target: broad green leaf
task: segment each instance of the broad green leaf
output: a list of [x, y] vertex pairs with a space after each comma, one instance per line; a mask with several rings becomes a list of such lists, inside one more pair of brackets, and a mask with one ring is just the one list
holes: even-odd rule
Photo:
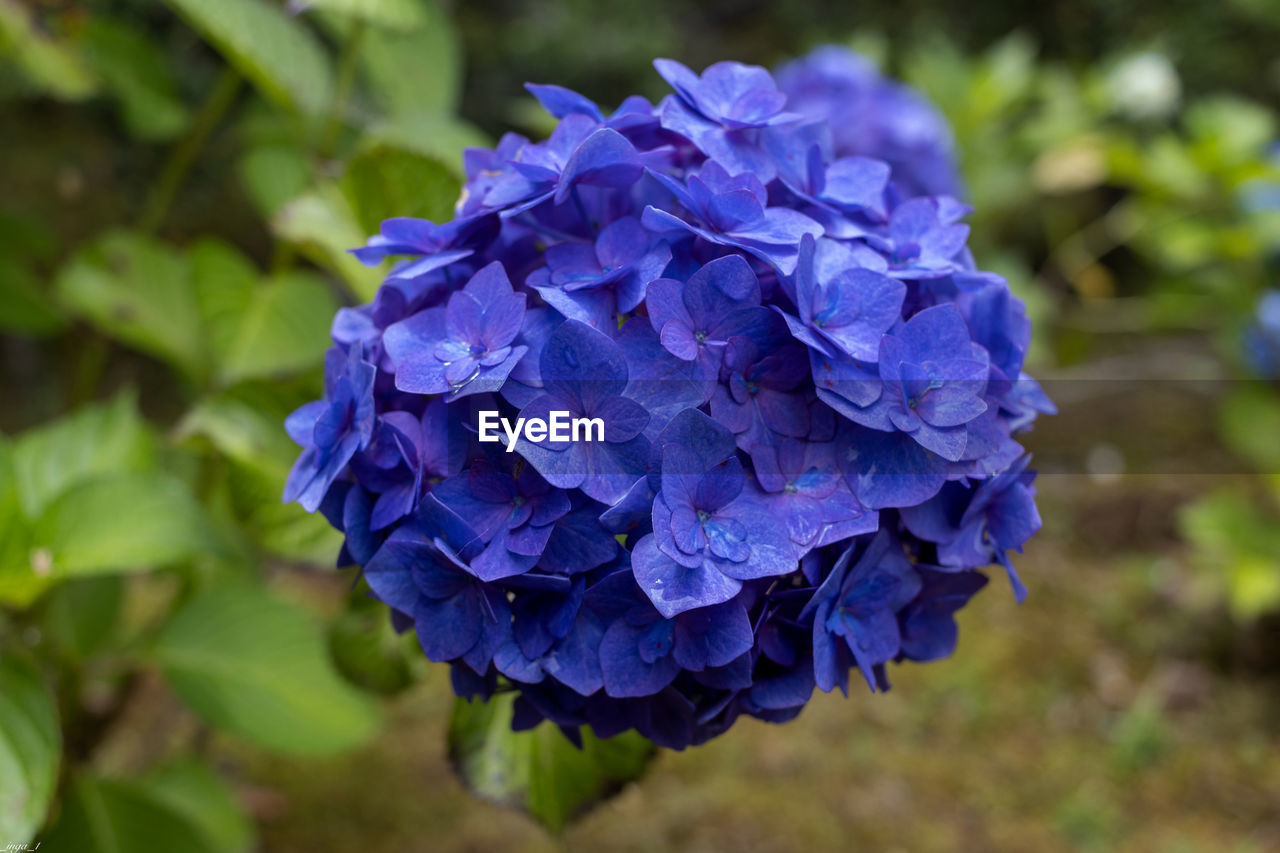
[[191, 247], [188, 254], [196, 299], [209, 352], [216, 357], [229, 351], [238, 332], [241, 321], [261, 278], [261, 274], [254, 264], [238, 250], [221, 241], [205, 239]]
[[1236, 558], [1230, 568], [1230, 579], [1227, 597], [1228, 606], [1237, 619], [1246, 622], [1256, 619], [1266, 613], [1275, 612], [1280, 606], [1280, 565], [1273, 554], [1268, 556], [1241, 555]]
[[398, 216], [425, 218], [439, 223], [452, 219], [454, 206], [462, 186], [450, 169], [434, 158], [384, 145], [376, 145], [359, 153], [349, 162], [343, 181], [343, 189], [363, 229], [369, 232], [376, 232], [383, 220]]
[[366, 33], [360, 56], [365, 76], [380, 104], [391, 116], [448, 115], [456, 110], [461, 81], [462, 57], [459, 48], [461, 41], [450, 20], [435, 0], [411, 0], [421, 13], [423, 22], [411, 32], [372, 31]]
[[43, 602], [43, 626], [55, 645], [74, 660], [83, 660], [92, 656], [110, 640], [118, 625], [124, 593], [123, 580], [116, 575], [73, 579], [54, 588]]
[[207, 766], [192, 759], [180, 759], [175, 762], [151, 771], [138, 780], [137, 786], [174, 812], [183, 816], [199, 830], [215, 849], [224, 853], [239, 853], [253, 848], [255, 831], [252, 822], [241, 810], [234, 794], [223, 779]]
[[248, 527], [256, 542], [269, 553], [275, 556], [328, 569], [334, 566], [343, 543], [343, 535], [331, 527], [322, 514], [307, 512], [296, 504], [285, 504], [281, 501], [282, 485], [275, 485], [276, 481], [267, 481], [258, 477], [258, 485], [269, 484], [275, 486], [264, 494], [260, 503], [255, 506], [248, 520]]
[[420, 115], [395, 117], [370, 127], [367, 134], [372, 140], [407, 151], [418, 153], [437, 160], [459, 178], [463, 177], [463, 154], [468, 147], [492, 147], [492, 141], [477, 127], [457, 117], [445, 116]]
[[313, 8], [364, 21], [383, 27], [398, 30], [412, 30], [423, 25], [426, 18], [419, 0], [311, 0], [310, 4]]
[[367, 589], [354, 592], [348, 603], [348, 609], [334, 621], [329, 630], [329, 651], [338, 669], [345, 678], [360, 687], [379, 694], [393, 695], [412, 685], [412, 673], [406, 653], [407, 646], [404, 635], [398, 634], [391, 625], [386, 608], [367, 596]]
[[197, 597], [178, 612], [157, 643], [154, 654], [172, 688], [195, 711], [221, 730], [244, 737], [266, 748], [299, 755], [328, 755], [356, 746], [368, 738], [379, 724], [375, 705], [339, 677], [325, 655], [322, 631], [311, 613], [254, 587], [218, 587]]
[[33, 533], [32, 569], [38, 574], [62, 577], [150, 568], [175, 563], [215, 549], [217, 545], [204, 513], [184, 483], [167, 474], [127, 472], [106, 475], [77, 485], [52, 503], [35, 525]]
[[0, 269], [0, 331], [31, 335], [48, 335], [59, 331], [64, 325], [63, 317], [41, 286], [35, 275], [15, 260], [8, 260]]
[[343, 537], [319, 514], [307, 513], [295, 504], [284, 504], [281, 499], [286, 477], [300, 450], [286, 435], [282, 425], [288, 409], [279, 407], [279, 389], [242, 385], [200, 402], [184, 419], [177, 430], [180, 437], [202, 436], [235, 464], [228, 479], [236, 515], [243, 529], [269, 554], [293, 561], [331, 568], [341, 548]]
[[1280, 445], [1275, 438], [1280, 435], [1280, 398], [1270, 386], [1260, 384], [1243, 384], [1234, 390], [1219, 410], [1223, 434], [1231, 448], [1245, 457], [1261, 471], [1280, 472]]
[[224, 853], [213, 838], [183, 810], [177, 809], [145, 787], [136, 783], [83, 776], [73, 782], [68, 800], [57, 822], [46, 837], [41, 839], [43, 849], [81, 853], [128, 853], [141, 852]]
[[242, 74], [272, 100], [310, 115], [320, 115], [330, 107], [333, 88], [333, 76], [329, 59], [317, 37], [299, 20], [290, 16], [279, 6], [263, 0], [219, 0], [215, 4], [204, 0], [165, 0], [168, 4], [217, 49]]
[[283, 428], [283, 417], [265, 414], [263, 409], [228, 392], [201, 401], [184, 417], [177, 430], [179, 438], [199, 435], [209, 440], [221, 454], [238, 463], [277, 479], [281, 487], [299, 448], [288, 438]]
[[1181, 533], [1197, 547], [1197, 556], [1216, 592], [1223, 597], [1236, 618], [1246, 622], [1280, 605], [1280, 567], [1275, 558], [1280, 552], [1280, 524], [1254, 501], [1244, 495], [1226, 490], [1204, 497], [1182, 511], [1180, 519]]
[[113, 472], [146, 471], [154, 467], [156, 455], [155, 439], [138, 413], [135, 394], [122, 393], [108, 403], [86, 407], [72, 414], [28, 431], [14, 441], [12, 447], [12, 470], [17, 497], [23, 513], [29, 521], [35, 521], [52, 501], [72, 486], [99, 475]]
[[0, 435], [0, 602], [23, 607], [33, 602], [48, 585], [48, 580], [37, 577], [30, 569], [29, 562], [31, 532], [27, 520], [22, 513], [9, 442]]
[[604, 740], [595, 737], [584, 727], [581, 732], [584, 747], [577, 749], [556, 726], [545, 722], [530, 731], [516, 732], [511, 731], [513, 695], [500, 693], [486, 703], [456, 700], [448, 735], [450, 759], [463, 780], [477, 795], [500, 804], [517, 807], [532, 815], [551, 831], [558, 832], [570, 820], [641, 776], [656, 752], [654, 745], [632, 731]]
[[183, 131], [189, 121], [189, 113], [179, 96], [164, 58], [155, 41], [143, 31], [121, 21], [95, 15], [89, 17], [80, 36], [87, 56], [105, 87], [118, 99], [125, 124], [135, 136], [148, 140], [170, 139]]
[[16, 196], [0, 202], [0, 255], [17, 259], [26, 259], [38, 261], [49, 261], [55, 259], [59, 250], [59, 239], [46, 221], [46, 215], [33, 210]]
[[43, 680], [33, 668], [12, 655], [0, 656], [0, 838], [7, 844], [24, 844], [32, 839], [43, 823], [56, 785], [61, 748], [57, 709]]
[[54, 40], [43, 34], [32, 19], [32, 6], [16, 0], [0, 0], [0, 59], [11, 58], [31, 83], [59, 100], [74, 101], [83, 99], [95, 93], [97, 84], [81, 56], [68, 45]]
[[337, 273], [346, 284], [349, 291], [361, 302], [371, 301], [383, 279], [377, 268], [363, 266], [348, 250], [364, 245], [367, 235], [347, 200], [337, 187], [325, 184], [286, 203], [272, 220], [273, 229], [278, 237], [296, 244], [314, 262]]
[[207, 240], [193, 248], [190, 257], [196, 297], [216, 375], [222, 384], [231, 384], [248, 378], [281, 376], [319, 366], [328, 343], [328, 331], [338, 304], [322, 278], [304, 271], [291, 271], [263, 281], [254, 266], [238, 251], [222, 243]]
[[1208, 168], [1225, 167], [1258, 158], [1276, 135], [1276, 118], [1270, 111], [1261, 105], [1236, 97], [1225, 96], [1204, 99], [1187, 109], [1186, 122], [1197, 147], [1198, 160]]
[[57, 281], [58, 296], [68, 308], [86, 317], [106, 334], [198, 375], [204, 366], [199, 310], [191, 282], [189, 266], [181, 253], [144, 235], [118, 231], [107, 234], [77, 254], [60, 272]]
[[276, 376], [296, 372], [319, 365], [329, 344], [329, 329], [338, 304], [323, 280], [307, 271], [285, 272], [256, 288], [225, 351], [219, 354], [219, 378], [228, 385], [248, 378]]
[[311, 170], [306, 158], [297, 147], [285, 145], [261, 145], [247, 152], [239, 164], [240, 177], [249, 195], [264, 218], [271, 218], [289, 201], [304, 191], [308, 183]]

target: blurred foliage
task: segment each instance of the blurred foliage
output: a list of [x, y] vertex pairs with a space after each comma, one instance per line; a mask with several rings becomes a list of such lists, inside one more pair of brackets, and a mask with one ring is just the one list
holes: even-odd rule
[[[130, 3], [33, 6], [2, 0], [0, 22], [5, 69], [2, 109], [30, 133], [15, 150], [47, 174], [39, 137], [50, 100], [82, 103], [65, 119], [107, 141], [117, 132], [130, 140], [106, 156], [150, 178], [108, 182], [121, 199], [110, 216], [82, 210], [66, 228], [64, 206], [92, 180], [86, 167], [62, 174], [57, 208], [30, 207], [7, 197], [0, 232], [6, 262], [0, 295], [7, 368], [38, 378], [37, 403], [7, 406], [15, 415], [0, 443], [0, 711], [0, 838], [18, 844], [40, 837], [54, 850], [247, 850], [255, 846], [252, 828], [222, 776], [182, 757], [217, 733], [290, 755], [328, 756], [367, 741], [381, 721], [372, 693], [386, 692], [387, 676], [365, 676], [369, 644], [350, 619], [280, 588], [290, 566], [331, 565], [340, 540], [323, 519], [279, 502], [295, 450], [279, 426], [288, 410], [318, 395], [329, 324], [340, 302], [368, 298], [381, 276], [345, 256], [382, 217], [406, 213], [446, 218], [458, 193], [461, 145], [482, 137], [452, 115], [461, 62], [447, 18], [428, 0], [320, 1], [301, 18], [266, 0], [213, 4], [172, 0], [167, 11]], [[122, 771], [99, 758], [146, 680], [158, 674], [191, 716], [186, 737], [156, 732], [157, 750]], [[239, 230], [187, 229], [175, 216], [209, 186], [231, 187], [232, 217], [265, 236], [245, 242]], [[441, 141], [405, 145], [413, 127], [438, 127]], [[14, 404], [33, 382], [5, 383], [4, 403]], [[403, 658], [396, 678], [402, 688], [411, 676]]]
[[[571, 85], [608, 104], [634, 91], [662, 95], [650, 59], [669, 54], [697, 66], [728, 57], [772, 65], [838, 33], [929, 95], [953, 122], [972, 204], [973, 246], [982, 266], [1006, 274], [1036, 319], [1038, 368], [1079, 365], [1112, 352], [1121, 340], [1201, 335], [1216, 342], [1223, 377], [1244, 377], [1239, 339], [1262, 290], [1277, 286], [1280, 212], [1248, 203], [1254, 189], [1280, 180], [1265, 152], [1278, 133], [1280, 13], [1266, 0], [1236, 0], [1209, 10], [1196, 0], [1053, 0], [1033, 6], [989, 4], [957, 17], [932, 0], [873, 6], [826, 3], [475, 0], [449, 9], [432, 0], [218, 0], [0, 1], [0, 109], [6, 129], [6, 191], [0, 212], [0, 682], [0, 843], [42, 838], [51, 850], [249, 850], [258, 844], [227, 773], [207, 767], [211, 738], [266, 761], [274, 753], [314, 762], [368, 741], [382, 722], [377, 698], [403, 695], [427, 670], [411, 636], [396, 635], [362, 586], [323, 593], [294, 575], [331, 564], [341, 539], [322, 518], [279, 502], [295, 449], [279, 426], [290, 409], [318, 396], [329, 322], [337, 306], [370, 299], [384, 274], [346, 253], [391, 214], [448, 218], [461, 181], [461, 150], [515, 125], [539, 133], [547, 124], [517, 87], [525, 79]], [[1273, 382], [1222, 382], [1220, 439], [1245, 465], [1271, 476], [1215, 491], [1180, 515], [1206, 597], [1249, 625], [1280, 608], [1280, 396]], [[456, 705], [451, 759], [480, 795], [527, 808], [553, 828], [640, 771], [644, 745], [607, 741], [577, 751], [552, 727], [511, 734], [505, 698], [488, 706]], [[1165, 765], [1176, 739], [1158, 702], [1144, 692], [1106, 724], [1106, 772], [1124, 780]], [[1056, 833], [1077, 848], [1109, 849], [1126, 817], [1083, 784], [1050, 817]], [[138, 747], [123, 721], [158, 696], [176, 711]], [[987, 701], [963, 683], [960, 704]]]
[[[929, 94], [953, 123], [973, 207], [973, 248], [982, 265], [1004, 274], [1027, 303], [1039, 334], [1032, 357], [1047, 365], [1068, 366], [1106, 355], [1124, 338], [1168, 339], [1171, 351], [1179, 334], [1207, 335], [1216, 345], [1221, 364], [1216, 385], [1220, 441], [1245, 466], [1271, 478], [1249, 494], [1217, 494], [1186, 510], [1183, 530], [1195, 549], [1208, 599], [1223, 603], [1244, 623], [1280, 607], [1280, 460], [1274, 438], [1280, 433], [1280, 387], [1250, 377], [1242, 337], [1264, 292], [1280, 283], [1280, 208], [1252, 203], [1257, 188], [1280, 184], [1280, 167], [1269, 153], [1280, 131], [1276, 114], [1262, 104], [1233, 95], [1186, 96], [1178, 71], [1165, 55], [1147, 49], [1116, 56], [1080, 72], [1037, 59], [1036, 45], [1015, 34], [975, 57], [965, 56], [946, 41], [928, 40], [904, 59], [903, 76]], [[1179, 376], [1189, 384], [1201, 377]]]

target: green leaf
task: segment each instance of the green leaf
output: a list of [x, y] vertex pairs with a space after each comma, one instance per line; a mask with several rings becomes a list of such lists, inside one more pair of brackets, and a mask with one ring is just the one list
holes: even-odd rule
[[30, 7], [17, 0], [0, 0], [0, 57], [10, 56], [30, 82], [54, 97], [66, 101], [82, 100], [96, 92], [96, 82], [80, 56], [66, 44], [51, 39], [42, 33], [33, 20]]
[[463, 177], [462, 161], [465, 149], [471, 147], [492, 147], [492, 141], [477, 127], [457, 117], [447, 116], [418, 115], [414, 116], [398, 116], [376, 124], [368, 129], [368, 136], [373, 140], [396, 148], [421, 154], [435, 159], [448, 168], [456, 177]]
[[43, 603], [44, 611], [43, 625], [52, 642], [68, 656], [76, 660], [84, 660], [92, 656], [110, 640], [118, 625], [124, 593], [123, 580], [117, 576], [103, 576], [76, 579], [60, 585], [51, 591]]
[[459, 180], [449, 168], [432, 157], [380, 144], [358, 153], [349, 163], [343, 181], [343, 189], [363, 229], [375, 233], [383, 220], [396, 216], [419, 217], [441, 222], [450, 220], [461, 188]]
[[409, 687], [413, 680], [406, 649], [405, 637], [394, 630], [385, 608], [368, 596], [367, 589], [354, 591], [348, 602], [348, 610], [335, 620], [329, 630], [329, 651], [340, 673], [354, 684], [366, 690], [385, 695], [394, 695]]
[[125, 124], [134, 135], [144, 140], [165, 140], [177, 136], [188, 125], [189, 113], [179, 96], [164, 58], [154, 39], [141, 30], [123, 22], [95, 15], [88, 18], [81, 35], [87, 56], [105, 85], [119, 101]]
[[225, 393], [201, 400], [183, 419], [176, 431], [180, 439], [198, 435], [206, 437], [224, 457], [276, 479], [282, 489], [289, 469], [299, 450], [283, 430], [283, 418], [265, 414], [262, 407], [231, 393]]
[[314, 116], [324, 113], [330, 106], [333, 88], [333, 75], [329, 59], [317, 37], [297, 19], [289, 16], [279, 7], [263, 0], [219, 0], [215, 4], [204, 0], [165, 0], [177, 12], [267, 97], [283, 105]]
[[286, 272], [261, 282], [259, 272], [238, 250], [216, 241], [205, 241], [192, 248], [190, 259], [196, 297], [216, 375], [221, 384], [230, 384], [250, 378], [280, 376], [318, 367], [329, 342], [329, 328], [338, 304], [322, 277], [300, 270]]
[[461, 42], [449, 17], [434, 0], [413, 0], [424, 21], [411, 32], [370, 31], [366, 34], [360, 57], [365, 77], [379, 103], [391, 116], [446, 115], [456, 111], [461, 81], [462, 57], [459, 48]]
[[1261, 384], [1243, 384], [1234, 390], [1220, 409], [1220, 420], [1223, 433], [1230, 447], [1244, 456], [1261, 471], [1280, 472], [1280, 444], [1275, 440], [1280, 434], [1280, 399], [1271, 387]]
[[75, 851], [79, 853], [132, 853], [136, 851], [179, 851], [183, 853], [219, 853], [223, 850], [197, 823], [146, 788], [134, 783], [82, 776], [75, 779], [69, 798], [57, 822], [41, 845], [51, 851]]
[[43, 824], [55, 789], [61, 750], [58, 713], [48, 689], [38, 673], [26, 663], [11, 655], [0, 658], [0, 837], [7, 843], [26, 844]]
[[202, 509], [184, 483], [167, 474], [127, 472], [106, 475], [80, 484], [53, 502], [33, 528], [32, 569], [38, 574], [61, 577], [152, 568], [188, 559], [218, 547]]
[[150, 470], [155, 465], [156, 449], [154, 437], [138, 413], [135, 394], [126, 391], [108, 403], [86, 407], [70, 415], [28, 431], [20, 436], [12, 445], [12, 466], [14, 487], [23, 513], [29, 521], [35, 521], [52, 501], [68, 489], [84, 481], [105, 473]]
[[0, 434], [0, 602], [24, 607], [37, 598], [48, 584], [45, 580], [36, 577], [29, 569], [30, 529], [21, 509], [9, 442]]
[[1232, 96], [1221, 96], [1203, 99], [1187, 109], [1186, 120], [1187, 126], [1199, 149], [1197, 153], [1202, 163], [1209, 167], [1224, 167], [1259, 158], [1276, 135], [1276, 118], [1268, 109], [1259, 104]]
[[426, 17], [418, 0], [311, 0], [311, 7], [396, 30], [412, 30], [422, 25]]
[[238, 250], [218, 240], [206, 239], [194, 245], [188, 252], [196, 301], [209, 351], [216, 356], [229, 351], [237, 334], [244, 314], [262, 277], [257, 267]]
[[69, 308], [87, 318], [105, 333], [198, 376], [203, 367], [203, 348], [198, 307], [185, 258], [177, 251], [144, 235], [127, 232], [111, 232], [78, 253], [58, 274], [57, 289], [60, 300]]
[[329, 344], [329, 329], [338, 305], [322, 278], [304, 271], [291, 271], [279, 275], [255, 289], [236, 330], [223, 351], [217, 353], [220, 380], [227, 385], [249, 378], [276, 376], [298, 372], [319, 365]]
[[557, 727], [545, 722], [531, 731], [511, 732], [513, 698], [511, 694], [498, 694], [487, 703], [456, 701], [448, 735], [450, 760], [464, 781], [477, 795], [500, 804], [517, 807], [532, 815], [551, 831], [558, 832], [570, 820], [640, 777], [655, 755], [655, 747], [633, 730], [606, 740], [596, 738], [585, 727], [581, 730], [583, 749], [574, 747]]
[[65, 324], [62, 316], [45, 293], [36, 277], [16, 260], [9, 260], [0, 269], [0, 330], [21, 334], [42, 336], [59, 332]]
[[1256, 619], [1266, 613], [1280, 609], [1280, 569], [1273, 556], [1239, 555], [1231, 567], [1227, 601], [1230, 610], [1237, 619], [1246, 622]]
[[279, 499], [283, 488], [277, 487], [270, 490], [252, 512], [249, 527], [257, 543], [270, 554], [285, 559], [325, 568], [333, 567], [344, 541], [343, 535], [332, 527], [321, 513], [308, 513], [295, 503], [286, 505]]
[[331, 568], [344, 540], [320, 514], [307, 513], [295, 504], [282, 504], [281, 497], [287, 475], [300, 450], [286, 435], [282, 426], [289, 407], [281, 408], [279, 387], [247, 384], [203, 400], [189, 412], [178, 427], [179, 438], [203, 437], [235, 464], [228, 477], [236, 513], [243, 528], [270, 554], [293, 561]]
[[261, 145], [247, 152], [239, 164], [240, 177], [253, 202], [263, 216], [268, 219], [276, 214], [288, 201], [303, 192], [307, 185], [310, 175], [310, 167], [305, 156], [297, 147], [282, 145]]
[[375, 705], [339, 677], [325, 655], [322, 631], [311, 613], [253, 587], [225, 587], [208, 591], [180, 609], [157, 643], [154, 654], [171, 687], [195, 711], [221, 730], [244, 737], [267, 748], [298, 755], [326, 755], [357, 746], [371, 735], [379, 724]]
[[223, 779], [206, 766], [192, 759], [181, 759], [149, 772], [138, 781], [138, 786], [174, 812], [183, 816], [200, 831], [216, 850], [226, 853], [239, 853], [253, 848], [255, 832], [252, 823], [241, 810], [234, 794]]
[[1244, 495], [1229, 491], [1221, 491], [1203, 498], [1183, 510], [1179, 520], [1183, 535], [1196, 546], [1198, 562], [1202, 564], [1216, 592], [1225, 599], [1232, 614], [1242, 621], [1249, 621], [1266, 612], [1280, 607], [1280, 568], [1274, 556], [1280, 552], [1280, 525], [1255, 502]]
[[319, 265], [335, 272], [343, 279], [352, 295], [362, 302], [372, 301], [383, 278], [377, 268], [366, 267], [347, 251], [364, 245], [367, 232], [359, 223], [351, 206], [338, 188], [330, 185], [323, 185], [288, 202], [272, 220], [273, 231], [280, 238], [296, 244], [307, 257]]

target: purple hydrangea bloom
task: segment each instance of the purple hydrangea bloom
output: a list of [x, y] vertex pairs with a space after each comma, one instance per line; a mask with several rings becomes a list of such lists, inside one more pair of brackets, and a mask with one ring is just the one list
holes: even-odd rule
[[990, 371], [989, 356], [983, 348], [973, 343], [963, 319], [953, 304], [942, 304], [923, 310], [888, 334], [882, 335], [877, 367], [882, 389], [871, 406], [848, 405], [848, 400], [819, 386], [818, 394], [852, 421], [878, 430], [908, 433], [923, 447], [949, 461], [959, 460], [964, 453], [968, 437], [967, 425], [989, 408], [983, 397]]
[[794, 569], [799, 555], [782, 526], [774, 523], [762, 495], [749, 487], [730, 432], [697, 410], [688, 410], [667, 428], [688, 435], [688, 442], [667, 442], [663, 449], [660, 490], [653, 503], [652, 522], [654, 533], [636, 543], [632, 559], [635, 578], [659, 610], [667, 618], [690, 609], [726, 601], [738, 593], [744, 580], [783, 574]]
[[330, 350], [325, 361], [326, 395], [324, 400], [306, 404], [288, 416], [285, 426], [290, 437], [304, 448], [289, 475], [284, 494], [285, 501], [297, 501], [310, 512], [318, 509], [327, 491], [358, 451], [368, 447], [373, 437], [375, 422], [375, 404], [372, 393], [377, 369], [362, 358], [359, 347], [353, 347], [346, 354], [337, 349]]
[[801, 614], [801, 619], [812, 616], [815, 683], [818, 688], [828, 692], [838, 685], [847, 695], [848, 660], [853, 660], [874, 692], [882, 681], [874, 670], [894, 658], [902, 648], [897, 614], [915, 599], [921, 588], [919, 576], [889, 532], [882, 529], [867, 545], [855, 564], [853, 558], [857, 545], [850, 544]]
[[754, 639], [746, 607], [741, 601], [735, 600], [664, 617], [638, 587], [630, 573], [623, 571], [610, 576], [593, 587], [591, 605], [596, 612], [608, 614], [610, 623], [600, 639], [599, 655], [603, 685], [606, 694], [613, 697], [634, 697], [652, 695], [669, 685], [681, 672], [702, 673], [708, 669], [728, 666], [751, 651]]
[[831, 45], [819, 48], [807, 57], [793, 61], [778, 70], [778, 86], [788, 97], [788, 107], [809, 119], [830, 126], [838, 156], [864, 156], [881, 160], [891, 167], [894, 181], [905, 195], [962, 195], [962, 190], [951, 129], [939, 110], [915, 90], [882, 76], [871, 62], [846, 48]]
[[661, 276], [672, 258], [666, 243], [647, 232], [635, 217], [623, 217], [603, 228], [594, 244], [563, 243], [548, 247], [546, 254], [547, 266], [532, 273], [526, 281], [549, 304], [565, 316], [597, 327], [618, 314], [633, 311], [644, 298], [647, 284]]
[[756, 336], [766, 332], [770, 313], [760, 306], [760, 286], [756, 274], [741, 256], [729, 255], [708, 263], [683, 282], [675, 279], [659, 278], [649, 282], [646, 304], [650, 321], [666, 350], [682, 361], [698, 363], [697, 375], [714, 380], [719, 376], [723, 353], [732, 338], [742, 336]]
[[794, 294], [799, 317], [783, 314], [794, 336], [817, 352], [830, 356], [837, 353], [866, 362], [876, 362], [882, 337], [899, 318], [906, 291], [905, 285], [873, 270], [857, 266], [852, 252], [841, 243], [831, 240], [815, 241], [807, 235], [802, 240]]
[[1024, 370], [1031, 324], [1002, 278], [975, 268], [944, 130], [929, 105], [843, 54], [826, 52], [787, 69], [779, 86], [763, 68], [722, 62], [699, 74], [671, 61], [656, 64], [674, 91], [658, 105], [634, 96], [610, 113], [580, 93], [545, 84], [528, 90], [559, 123], [545, 143], [509, 134], [493, 149], [465, 153], [466, 183], [452, 223], [393, 218], [355, 254], [366, 263], [397, 259], [371, 304], [341, 309], [334, 322], [323, 398], [288, 416], [287, 431], [303, 447], [284, 496], [321, 513], [345, 536], [339, 561], [356, 564], [399, 630], [413, 628], [428, 659], [449, 663], [455, 692], [470, 699], [514, 689], [514, 728], [550, 721], [574, 740], [585, 725], [602, 738], [630, 729], [677, 750], [726, 732], [743, 715], [775, 723], [795, 718], [816, 690], [846, 689], [855, 668], [875, 691], [887, 688], [891, 664], [946, 657], [958, 642], [954, 615], [986, 582], [984, 567], [1004, 567], [1019, 599], [1026, 593], [1009, 559], [1039, 527], [1027, 458], [1017, 436], [1053, 406]]
[[464, 287], [450, 296], [447, 306], [430, 308], [394, 324], [384, 332], [383, 343], [394, 366], [397, 389], [420, 394], [447, 394], [446, 403], [469, 394], [493, 392], [499, 390], [527, 347], [511, 345], [521, 329], [527, 295], [514, 293], [501, 263], [494, 262], [481, 269]]
[[570, 498], [563, 490], [555, 489], [533, 470], [519, 461], [508, 471], [486, 458], [472, 460], [467, 474], [446, 480], [433, 490], [433, 497], [467, 520], [486, 547], [470, 563], [479, 579], [490, 581], [525, 573], [540, 561], [554, 530], [553, 524], [571, 510]]
[[704, 154], [733, 174], [748, 172], [767, 182], [776, 175], [775, 162], [759, 146], [757, 139], [759, 129], [795, 121], [800, 117], [782, 110], [787, 100], [765, 68], [733, 62], [720, 62], [708, 67], [700, 77], [680, 63], [667, 59], [656, 59], [653, 66], [677, 93], [663, 100], [659, 113], [663, 127], [688, 139]]
[[788, 275], [794, 272], [800, 238], [807, 234], [816, 236], [822, 233], [822, 226], [808, 216], [792, 209], [767, 206], [768, 198], [765, 186], [756, 175], [747, 172], [732, 177], [717, 161], [709, 160], [698, 173], [689, 177], [686, 186], [665, 174], [652, 172], [653, 176], [674, 195], [677, 203], [697, 221], [692, 224], [673, 213], [651, 205], [645, 208], [642, 220], [647, 227], [660, 231], [668, 229], [685, 230], [712, 243], [743, 249], [777, 268], [780, 273]]
[[1008, 469], [970, 489], [955, 483], [949, 484], [934, 499], [902, 510], [902, 521], [913, 534], [936, 544], [939, 564], [946, 569], [962, 570], [978, 565], [997, 563], [1005, 568], [1018, 601], [1023, 600], [1027, 593], [1008, 555], [1009, 551], [1021, 551], [1023, 544], [1041, 528], [1041, 520], [1034, 501], [1034, 472], [1026, 470], [1030, 457], [1024, 457]]
[[651, 416], [642, 405], [622, 395], [628, 380], [627, 358], [617, 343], [606, 335], [576, 321], [567, 319], [552, 335], [541, 352], [540, 367], [545, 392], [520, 410], [521, 418], [547, 418], [555, 411], [562, 411], [575, 418], [596, 419], [602, 422], [602, 441], [558, 441], [553, 439], [516, 448], [549, 482], [561, 488], [580, 488], [588, 496], [611, 504], [620, 499], [643, 473], [648, 453], [648, 442], [642, 434]]

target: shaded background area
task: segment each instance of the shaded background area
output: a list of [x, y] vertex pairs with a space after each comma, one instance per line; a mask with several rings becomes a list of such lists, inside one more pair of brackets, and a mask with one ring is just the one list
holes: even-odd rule
[[[450, 5], [408, 0], [413, 26], [343, 17], [331, 1], [286, 20], [310, 33], [294, 53], [222, 31], [196, 0], [0, 0], [0, 488], [0, 661], [18, 659], [42, 676], [62, 728], [62, 760], [53, 778], [22, 782], [50, 804], [27, 822], [55, 853], [95, 834], [83, 807], [95, 795], [203, 833], [196, 849], [235, 850], [1096, 850], [1259, 851], [1280, 849], [1280, 395], [1247, 346], [1260, 296], [1279, 285], [1277, 217], [1259, 199], [1280, 184], [1270, 151], [1280, 129], [1280, 8], [1268, 0], [997, 3], [624, 2], [478, 0]], [[646, 776], [554, 839], [527, 817], [474, 799], [450, 773], [443, 740], [453, 700], [444, 668], [427, 665], [364, 604], [352, 571], [330, 569], [337, 542], [322, 522], [276, 501], [293, 449], [277, 428], [284, 414], [319, 388], [318, 362], [333, 309], [368, 298], [378, 279], [341, 259], [386, 214], [449, 215], [463, 146], [549, 127], [520, 84], [555, 81], [609, 105], [634, 92], [663, 95], [651, 58], [668, 55], [697, 68], [726, 57], [771, 66], [827, 41], [850, 43], [930, 96], [953, 123], [971, 201], [977, 263], [1006, 275], [1037, 323], [1032, 369], [1062, 405], [1027, 441], [1045, 468], [1038, 485], [1045, 528], [1016, 562], [1032, 593], [1021, 608], [998, 581], [961, 614], [959, 651], [946, 662], [893, 668], [887, 695], [818, 696], [797, 722], [777, 727], [746, 721], [707, 746], [661, 757]], [[196, 652], [296, 672], [323, 719], [308, 740], [226, 715], [226, 694], [276, 701], [269, 685], [190, 681]], [[109, 475], [143, 495], [174, 486], [185, 508], [110, 553], [90, 552], [56, 513], [80, 494], [81, 530], [138, 524], [123, 502], [87, 510], [82, 493]], [[239, 632], [215, 595], [229, 585], [263, 616]], [[19, 482], [30, 458], [60, 460], [71, 473]], [[83, 554], [68, 576], [41, 574], [39, 555]], [[228, 625], [226, 637], [202, 649], [190, 626]], [[139, 850], [179, 849], [145, 833]]]
[[503, 111], [524, 81], [555, 81], [611, 103], [637, 92], [657, 97], [665, 92], [649, 64], [654, 56], [671, 56], [699, 68], [724, 58], [772, 66], [822, 43], [842, 40], [855, 33], [876, 34], [897, 50], [916, 46], [925, 38], [941, 36], [964, 53], [977, 54], [1016, 31], [1041, 45], [1043, 57], [1079, 65], [1098, 64], [1135, 47], [1156, 46], [1172, 58], [1193, 94], [1230, 90], [1276, 103], [1280, 68], [1267, 42], [1276, 32], [1276, 10], [1265, 0], [1235, 0], [1212, 7], [1196, 0], [1163, 3], [1152, 0], [1055, 0], [1033, 4], [986, 2], [963, 10], [934, 0], [905, 0], [901, 3], [806, 2], [783, 4], [752, 0], [659, 0], [641, 5], [620, 0], [533, 0], [481, 0], [458, 5], [457, 16], [468, 49], [468, 72], [463, 112], [492, 131], [502, 130]]

